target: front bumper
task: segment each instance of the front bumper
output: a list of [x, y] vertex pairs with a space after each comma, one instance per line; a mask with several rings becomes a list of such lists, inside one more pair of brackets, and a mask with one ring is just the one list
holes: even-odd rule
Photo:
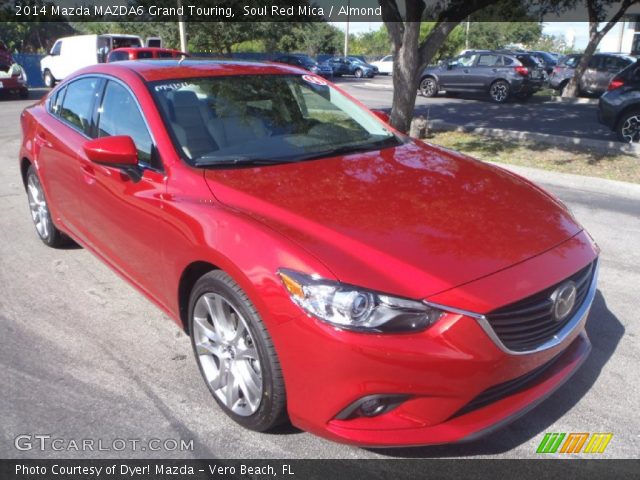
[[[449, 313], [427, 331], [414, 334], [377, 335], [341, 331], [302, 314], [295, 320], [280, 324], [272, 333], [283, 368], [291, 422], [300, 428], [333, 440], [364, 446], [406, 446], [448, 443], [472, 439], [512, 420], [530, 409], [552, 393], [577, 370], [590, 351], [590, 344], [584, 329], [590, 306], [595, 294], [595, 274], [589, 296], [571, 323], [571, 329], [558, 336], [558, 340], [535, 352], [525, 354], [507, 351], [488, 335], [479, 319], [463, 313]], [[535, 258], [461, 288], [429, 298], [434, 303], [463, 305], [478, 312], [489, 311], [559, 282], [594, 260], [597, 254], [595, 246], [582, 234]], [[394, 409], [373, 417], [358, 416], [345, 420], [336, 418], [349, 406], [361, 399], [373, 395], [404, 395], [407, 399]], [[529, 375], [535, 371], [541, 372], [504, 396], [469, 410], [474, 401], [489, 391]]]

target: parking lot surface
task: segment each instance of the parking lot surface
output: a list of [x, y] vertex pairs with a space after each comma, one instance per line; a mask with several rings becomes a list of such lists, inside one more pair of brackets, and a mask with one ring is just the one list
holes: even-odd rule
[[[640, 309], [640, 196], [631, 198], [611, 192], [596, 192], [581, 188], [554, 186], [550, 189], [566, 202], [603, 248], [599, 289], [586, 327], [593, 343], [593, 353], [576, 375], [542, 404], [511, 425], [473, 443], [408, 449], [375, 450], [339, 445], [287, 426], [267, 435], [243, 430], [219, 411], [201, 379], [187, 337], [154, 306], [88, 252], [78, 247], [55, 251], [41, 244], [31, 223], [17, 162], [20, 139], [19, 114], [30, 101], [8, 100], [0, 102], [0, 332], [2, 343], [0, 350], [0, 458], [107, 458], [126, 457], [292, 458], [487, 457], [509, 458], [536, 457], [535, 451], [545, 432], [612, 432], [614, 436], [603, 457], [640, 457], [640, 417], [637, 413], [640, 394], [640, 353], [638, 313]], [[193, 451], [141, 450], [106, 451], [40, 450], [37, 445], [26, 451], [15, 448], [16, 436], [46, 434], [64, 440], [63, 447], [71, 440], [93, 439], [111, 447], [114, 439], [158, 439], [193, 440]], [[484, 107], [493, 108], [489, 103], [475, 103]]]
[[[510, 101], [504, 104], [495, 104], [486, 96], [460, 94], [457, 98], [448, 97], [441, 93], [438, 97], [426, 98], [419, 95], [416, 102], [416, 115], [422, 115], [427, 118], [461, 126], [503, 129], [598, 140], [616, 141], [615, 134], [597, 122], [597, 104], [571, 104], [548, 101], [547, 97], [532, 97], [528, 102]], [[360, 80], [347, 77], [336, 79], [336, 83], [371, 108], [384, 109], [391, 109], [393, 91], [391, 76], [380, 76], [373, 79]]]

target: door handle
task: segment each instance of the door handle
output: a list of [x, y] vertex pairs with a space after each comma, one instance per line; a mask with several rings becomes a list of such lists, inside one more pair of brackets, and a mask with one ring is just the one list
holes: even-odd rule
[[42, 133], [38, 132], [35, 136], [34, 141], [38, 147], [51, 147], [51, 144], [47, 139]]
[[80, 159], [80, 167], [84, 175], [85, 181], [90, 184], [93, 184], [95, 181], [95, 169], [92, 163], [88, 161]]

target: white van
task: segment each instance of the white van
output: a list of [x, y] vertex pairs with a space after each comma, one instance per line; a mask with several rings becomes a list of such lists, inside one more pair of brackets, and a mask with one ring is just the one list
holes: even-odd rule
[[49, 54], [41, 60], [40, 65], [43, 78], [46, 86], [50, 88], [54, 86], [56, 82], [62, 80], [68, 75], [81, 68], [99, 63], [104, 63], [109, 52], [115, 48], [136, 47], [143, 47], [143, 42], [141, 37], [133, 35], [115, 34], [103, 34], [101, 35], [84, 35], [61, 38], [55, 42]]

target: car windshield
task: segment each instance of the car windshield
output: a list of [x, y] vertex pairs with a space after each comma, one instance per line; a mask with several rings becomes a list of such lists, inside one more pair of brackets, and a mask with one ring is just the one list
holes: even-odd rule
[[283, 163], [379, 149], [397, 145], [402, 141], [371, 113], [351, 101], [320, 78], [310, 75], [250, 75], [181, 79], [151, 83], [150, 87], [178, 150], [189, 163], [197, 166], [212, 167], [229, 165]]

